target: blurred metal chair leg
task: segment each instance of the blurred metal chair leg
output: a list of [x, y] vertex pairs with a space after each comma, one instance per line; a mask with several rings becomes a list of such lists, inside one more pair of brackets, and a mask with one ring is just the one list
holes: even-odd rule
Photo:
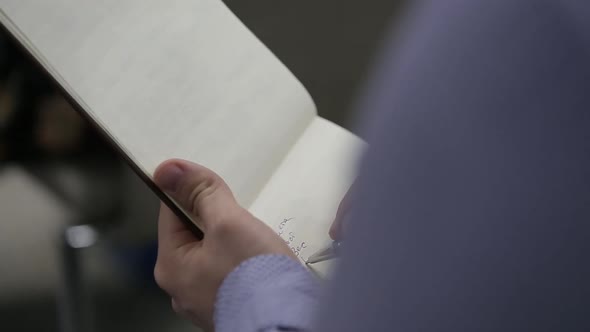
[[27, 171], [67, 206], [70, 206], [75, 215], [74, 223], [70, 222], [63, 230], [59, 238], [58, 246], [60, 258], [60, 283], [57, 299], [59, 332], [93, 332], [93, 326], [92, 315], [94, 311], [91, 306], [93, 302], [87, 282], [83, 260], [84, 249], [91, 247], [96, 244], [100, 233], [116, 224], [124, 213], [124, 209], [121, 203], [119, 174], [120, 168], [118, 162], [110, 163], [85, 161], [79, 164], [65, 164], [59, 163], [55, 165], [48, 164], [42, 165], [36, 164], [23, 166]]
[[64, 231], [60, 240], [61, 265], [62, 277], [58, 298], [59, 330], [62, 332], [92, 332], [92, 313], [91, 302], [89, 298], [80, 257], [84, 249], [92, 246], [98, 241], [98, 233], [91, 225], [78, 225], [67, 227]]

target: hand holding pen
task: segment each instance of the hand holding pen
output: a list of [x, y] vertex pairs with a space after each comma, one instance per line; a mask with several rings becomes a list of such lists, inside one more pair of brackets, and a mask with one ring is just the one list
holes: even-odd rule
[[330, 227], [329, 234], [333, 241], [330, 245], [316, 252], [307, 259], [306, 264], [312, 264], [335, 258], [339, 255], [342, 243], [342, 235], [346, 217], [351, 206], [351, 193], [354, 186], [355, 188], [355, 183], [353, 183], [339, 205], [335, 219]]

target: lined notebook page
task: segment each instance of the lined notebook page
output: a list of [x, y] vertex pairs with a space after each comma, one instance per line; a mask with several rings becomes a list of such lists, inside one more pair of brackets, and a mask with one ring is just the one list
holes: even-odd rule
[[203, 164], [219, 173], [229, 184], [241, 204], [248, 206], [285, 155], [315, 115], [315, 107], [305, 89], [256, 37], [218, 0], [0, 0], [3, 23], [33, 52], [50, 72], [147, 174], [151, 175], [161, 161], [175, 156]]

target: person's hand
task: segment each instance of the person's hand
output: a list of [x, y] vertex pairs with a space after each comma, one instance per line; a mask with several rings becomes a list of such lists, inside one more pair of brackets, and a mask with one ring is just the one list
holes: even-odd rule
[[159, 245], [157, 262], [154, 273], [157, 284], [171, 296], [173, 309], [178, 313], [190, 319], [195, 324], [208, 330], [212, 330], [214, 305], [218, 289], [226, 276], [239, 264], [246, 259], [263, 254], [283, 254], [296, 259], [292, 252], [281, 238], [270, 228], [237, 204], [229, 187], [216, 173], [202, 166], [182, 160], [170, 160], [159, 166], [154, 175], [155, 182], [191, 215], [204, 234], [203, 240], [198, 240], [170, 209], [163, 204], [160, 211], [158, 236]]
[[351, 203], [352, 199], [351, 198], [352, 194], [351, 193], [356, 184], [354, 182], [353, 184], [349, 189], [340, 203], [337, 211], [335, 219], [332, 224], [329, 231], [329, 236], [335, 241], [341, 241], [343, 236], [343, 226], [345, 217], [348, 213], [351, 207]]

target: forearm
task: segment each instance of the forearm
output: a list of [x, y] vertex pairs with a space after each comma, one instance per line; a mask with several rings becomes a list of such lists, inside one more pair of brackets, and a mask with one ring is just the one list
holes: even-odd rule
[[283, 331], [310, 331], [313, 315], [317, 305], [319, 292], [317, 279], [296, 261], [286, 256], [276, 255], [264, 255], [252, 258], [242, 263], [226, 277], [218, 292], [215, 310], [215, 324], [217, 332], [236, 331], [262, 331], [266, 332]]

